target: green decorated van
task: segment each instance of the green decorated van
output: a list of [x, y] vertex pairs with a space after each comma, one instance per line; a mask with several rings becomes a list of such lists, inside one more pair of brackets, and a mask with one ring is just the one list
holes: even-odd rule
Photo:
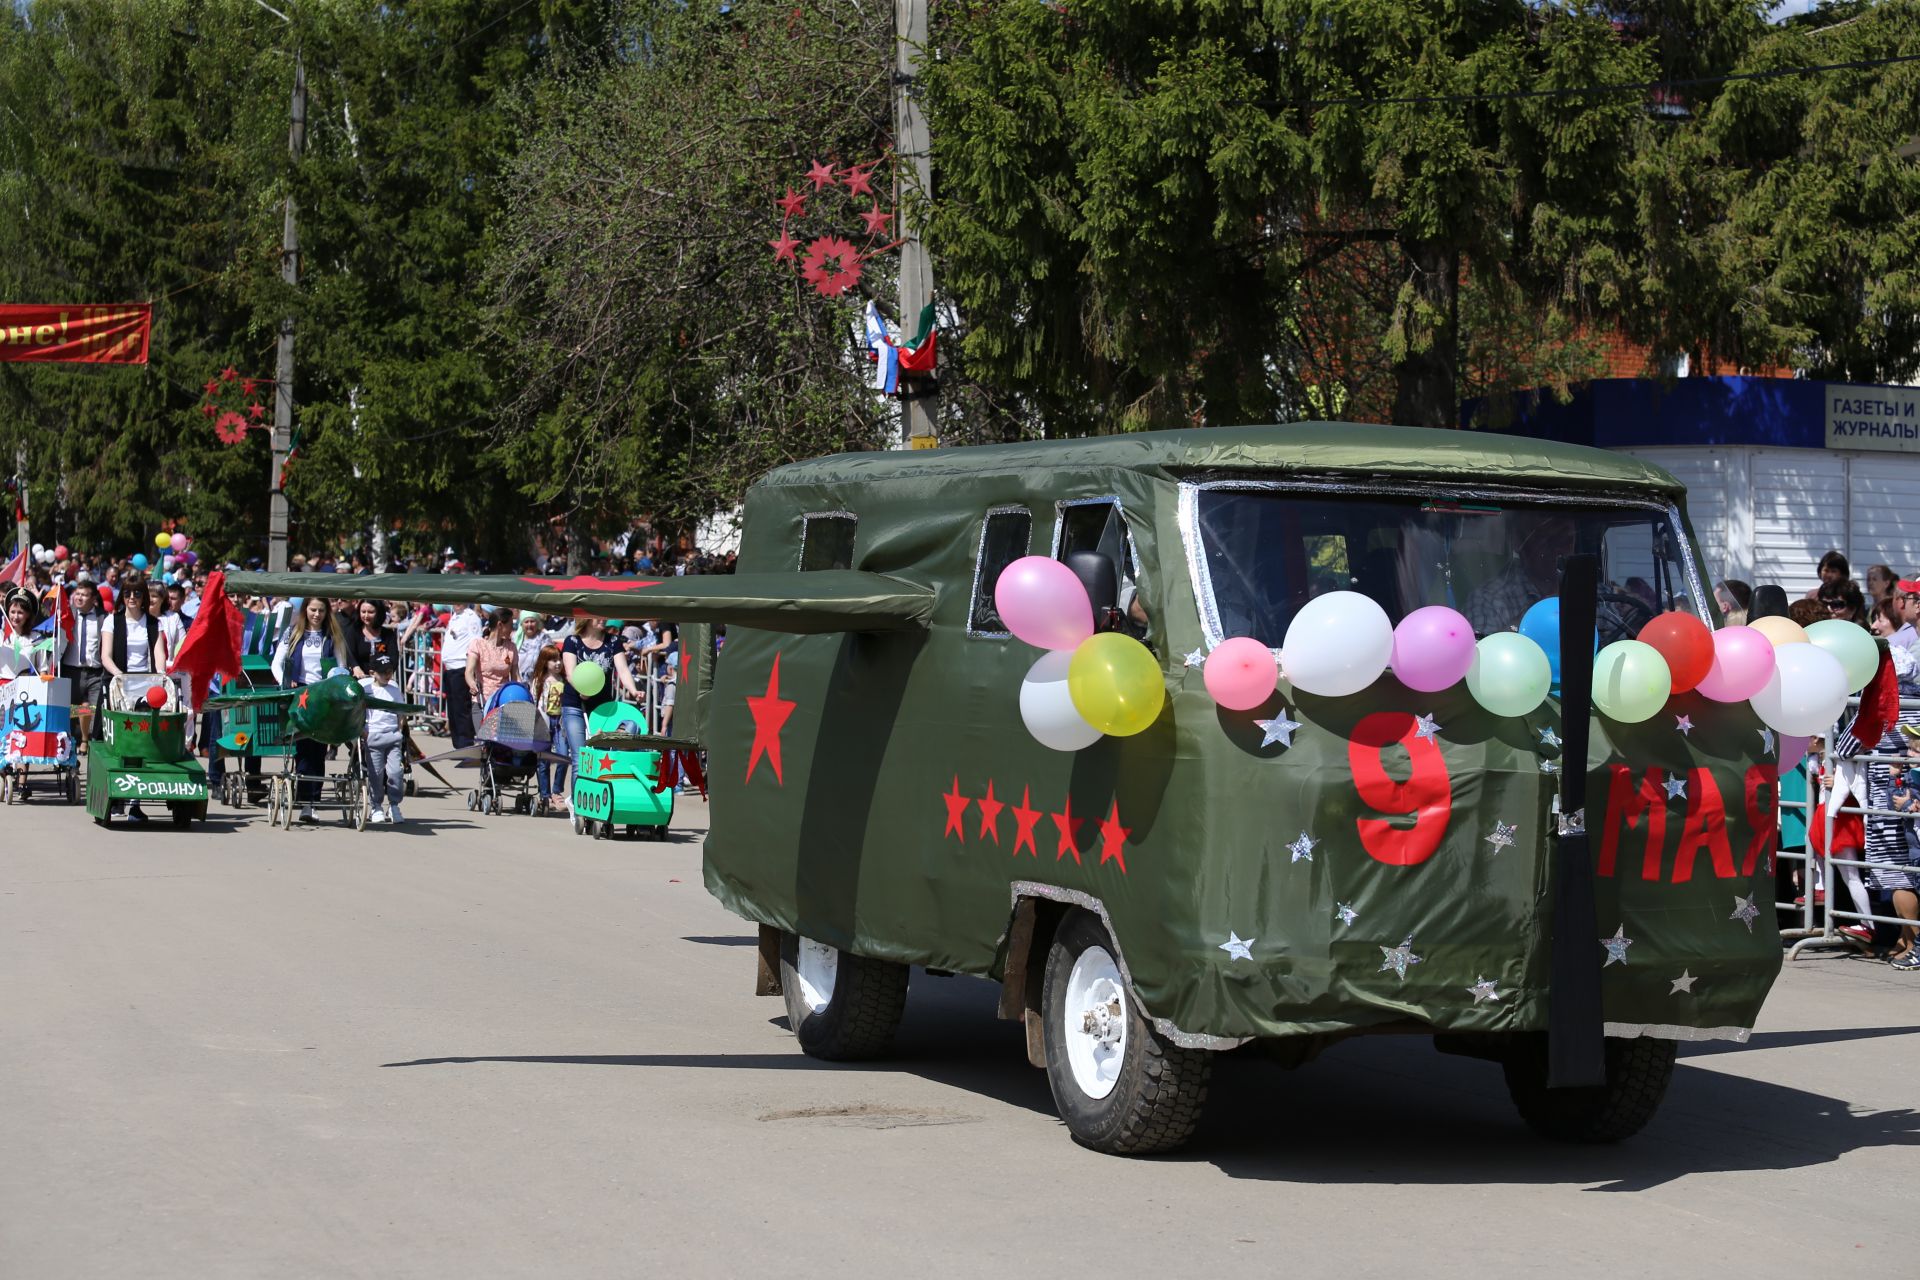
[[[1656, 617], [1717, 627], [1677, 481], [1656, 466], [1615, 453], [1457, 432], [1321, 423], [1140, 433], [1092, 439], [831, 457], [774, 470], [748, 494], [737, 575], [663, 579], [460, 577], [456, 595], [511, 607], [680, 621], [687, 634], [678, 734], [706, 748], [712, 805], [704, 874], [711, 893], [762, 930], [761, 990], [782, 994], [802, 1049], [828, 1059], [883, 1057], [917, 967], [994, 978], [1075, 1139], [1104, 1152], [1144, 1153], [1178, 1146], [1198, 1123], [1214, 1054], [1257, 1050], [1296, 1064], [1355, 1034], [1415, 1034], [1500, 1064], [1523, 1117], [1560, 1139], [1612, 1141], [1644, 1126], [1666, 1089], [1677, 1040], [1746, 1038], [1780, 963], [1770, 904], [1779, 743], [1747, 703], [1676, 692], [1630, 723], [1593, 709], [1593, 648], [1643, 635]], [[1336, 594], [1397, 623], [1440, 605], [1467, 619], [1482, 653], [1552, 599], [1565, 627], [1557, 685], [1529, 711], [1488, 709], [1471, 677], [1425, 692], [1376, 667], [1354, 691], [1312, 693], [1285, 676], [1289, 627]], [[1036, 741], [1021, 705], [1043, 651], [1014, 636], [998, 610], [1001, 573], [1034, 555], [1063, 562], [1086, 590], [1096, 631], [1125, 633], [1151, 656], [1154, 694], [1144, 727], [1062, 751]], [[1235, 710], [1208, 692], [1209, 655], [1243, 637], [1281, 655], [1270, 695]], [[445, 599], [447, 579], [237, 576], [239, 590]], [[727, 624], [717, 661], [706, 627]]]

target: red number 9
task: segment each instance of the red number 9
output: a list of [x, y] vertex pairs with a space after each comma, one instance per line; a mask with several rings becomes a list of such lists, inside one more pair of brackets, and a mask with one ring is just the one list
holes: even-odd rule
[[[1349, 743], [1349, 760], [1357, 794], [1373, 811], [1390, 817], [1356, 819], [1360, 842], [1371, 857], [1387, 865], [1413, 866], [1434, 855], [1445, 835], [1451, 814], [1450, 780], [1441, 749], [1433, 739], [1416, 737], [1417, 721], [1406, 712], [1381, 712], [1366, 716], [1356, 725]], [[1385, 769], [1384, 748], [1396, 744], [1405, 747], [1411, 760], [1411, 774], [1404, 782], [1392, 778]], [[1411, 815], [1412, 825], [1403, 825]]]

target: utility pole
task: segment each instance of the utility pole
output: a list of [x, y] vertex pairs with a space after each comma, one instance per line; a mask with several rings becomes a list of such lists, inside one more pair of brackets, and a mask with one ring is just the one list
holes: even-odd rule
[[[930, 143], [927, 122], [917, 97], [917, 67], [928, 37], [928, 0], [895, 0], [896, 60], [893, 81], [897, 157], [906, 164], [896, 170], [895, 200], [902, 239], [899, 273], [899, 314], [902, 327], [910, 335], [923, 307], [935, 299], [931, 262], [906, 196], [910, 190], [924, 198], [930, 194]], [[903, 402], [907, 441], [910, 448], [931, 448], [937, 444], [933, 396], [913, 396]]]
[[[288, 561], [289, 510], [281, 484], [291, 441], [293, 405], [293, 371], [294, 319], [290, 313], [281, 322], [276, 361], [276, 392], [271, 444], [270, 506], [268, 571], [285, 573]], [[298, 283], [300, 256], [291, 173], [285, 203], [281, 276], [290, 288]], [[289, 146], [296, 170], [303, 153], [306, 107], [306, 87], [303, 57], [296, 51]]]

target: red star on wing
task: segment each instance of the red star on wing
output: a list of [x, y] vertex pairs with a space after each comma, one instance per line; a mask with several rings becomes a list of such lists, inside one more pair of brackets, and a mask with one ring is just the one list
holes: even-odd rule
[[865, 194], [872, 195], [871, 180], [873, 165], [869, 165], [863, 168], [856, 166], [849, 168], [845, 179], [849, 195], [854, 196]]
[[1017, 857], [1023, 845], [1036, 859], [1035, 827], [1043, 812], [1030, 807], [1030, 788], [1024, 786], [1021, 803], [1010, 810], [1016, 820], [1017, 826], [1013, 855]]
[[746, 700], [754, 722], [754, 736], [745, 780], [750, 782], [756, 766], [764, 754], [769, 761], [779, 784], [783, 785], [780, 732], [797, 704], [779, 696], [779, 655], [776, 651], [766, 692], [762, 695], [749, 695]]
[[783, 211], [787, 217], [805, 217], [805, 197], [790, 187], [786, 191], [785, 196], [776, 202]]
[[1063, 803], [1063, 811], [1049, 814], [1056, 827], [1058, 837], [1056, 853], [1056, 862], [1070, 853], [1077, 865], [1081, 863], [1080, 850], [1077, 843], [1078, 831], [1087, 820], [1083, 817], [1075, 817], [1071, 812], [1071, 798], [1069, 794]]
[[980, 838], [986, 838], [990, 836], [996, 845], [999, 843], [997, 821], [998, 815], [1005, 806], [1004, 802], [995, 798], [992, 780], [989, 778], [985, 795], [978, 800], [981, 816]]
[[806, 173], [806, 177], [813, 182], [816, 192], [828, 185], [836, 185], [833, 167], [822, 162], [815, 161]]
[[620, 579], [606, 579], [585, 575], [578, 575], [567, 579], [551, 578], [522, 578], [523, 582], [553, 590], [594, 590], [618, 592], [650, 587], [660, 585], [660, 580]]
[[1118, 818], [1116, 797], [1108, 815], [1100, 824], [1101, 851], [1099, 861], [1102, 866], [1110, 860], [1118, 862], [1120, 870], [1124, 875], [1127, 869], [1124, 857], [1124, 844], [1130, 835], [1130, 829], [1121, 826]]
[[303, 689], [299, 695], [297, 702], [298, 707], [303, 709], [308, 706], [309, 694], [307, 690]]
[[789, 235], [787, 229], [783, 225], [781, 238], [767, 242], [775, 251], [776, 261], [795, 261], [797, 249], [801, 242]]
[[868, 236], [882, 236], [886, 234], [888, 224], [893, 220], [894, 214], [882, 212], [876, 204], [868, 211], [861, 214]]
[[960, 793], [956, 774], [952, 783], [952, 792], [940, 794], [946, 808], [946, 825], [942, 836], [958, 834], [963, 844], [965, 840], [963, 820], [966, 810], [971, 803], [970, 799]]

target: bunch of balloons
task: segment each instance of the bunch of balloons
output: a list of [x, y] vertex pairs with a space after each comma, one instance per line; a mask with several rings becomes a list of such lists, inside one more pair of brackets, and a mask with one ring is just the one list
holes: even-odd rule
[[185, 533], [160, 531], [155, 534], [154, 543], [156, 548], [163, 552], [170, 550], [177, 554], [186, 550], [192, 540]]
[[1006, 566], [995, 585], [995, 605], [1004, 624], [1017, 639], [1047, 651], [1034, 663], [1021, 684], [1020, 705], [1023, 721], [1036, 740], [1054, 750], [1075, 751], [1091, 745], [1104, 735], [1129, 736], [1143, 731], [1158, 717], [1166, 695], [1159, 663], [1141, 642], [1118, 632], [1095, 633], [1092, 604], [1078, 576], [1064, 564], [1044, 556], [1026, 556]]
[[49, 548], [39, 543], [33, 543], [30, 549], [31, 559], [33, 563], [51, 566], [69, 559], [69, 550], [64, 544]]

